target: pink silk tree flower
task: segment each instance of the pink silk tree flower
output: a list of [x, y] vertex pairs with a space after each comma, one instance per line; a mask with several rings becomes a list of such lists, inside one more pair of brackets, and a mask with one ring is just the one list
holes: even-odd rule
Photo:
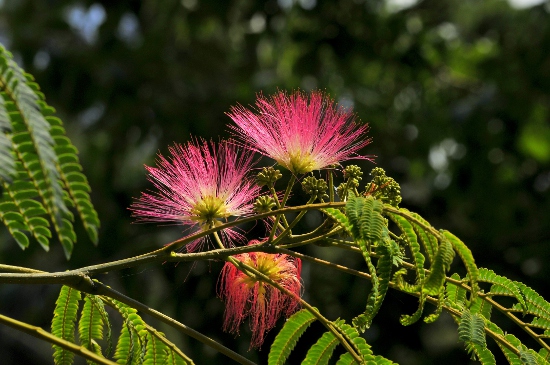
[[[220, 296], [226, 303], [223, 330], [238, 334], [239, 327], [245, 317], [250, 316], [250, 325], [252, 332], [251, 347], [260, 347], [263, 343], [266, 332], [273, 328], [281, 315], [289, 316], [299, 309], [299, 300], [302, 286], [300, 277], [301, 273], [301, 260], [285, 254], [271, 254], [260, 252], [252, 252], [232, 256], [236, 259], [256, 269], [294, 294], [293, 298], [278, 289], [258, 279], [249, 277], [229, 262], [225, 264], [220, 275]], [[258, 243], [258, 241], [252, 241], [248, 244]]]
[[355, 123], [353, 113], [334, 104], [333, 100], [320, 91], [308, 94], [297, 91], [289, 95], [282, 91], [268, 98], [260, 94], [256, 100], [256, 110], [250, 110], [240, 105], [231, 108], [229, 115], [237, 125], [229, 127], [235, 132], [235, 136], [246, 147], [274, 159], [277, 163], [298, 175], [325, 168], [333, 164], [337, 164], [343, 161], [356, 158], [371, 160], [371, 157], [359, 156], [355, 153], [370, 143], [370, 139], [365, 137], [369, 125], [360, 125]]
[[[130, 208], [138, 221], [159, 222], [175, 222], [192, 229], [197, 227], [206, 230], [218, 225], [229, 216], [246, 216], [253, 212], [253, 201], [258, 195], [260, 189], [248, 175], [254, 165], [253, 154], [248, 151], [239, 152], [238, 147], [232, 142], [209, 143], [203, 139], [190, 142], [184, 145], [178, 144], [168, 149], [171, 155], [168, 159], [159, 154], [156, 167], [145, 166], [148, 173], [148, 178], [158, 190], [157, 192], [143, 192], [141, 196]], [[226, 229], [221, 232], [222, 239], [225, 243], [235, 239], [242, 239], [242, 235], [233, 229]], [[200, 240], [187, 246], [191, 252]]]

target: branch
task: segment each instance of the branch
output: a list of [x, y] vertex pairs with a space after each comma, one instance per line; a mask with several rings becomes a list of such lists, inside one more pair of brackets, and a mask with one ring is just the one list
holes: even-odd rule
[[14, 319], [0, 314], [0, 322], [19, 331], [24, 332], [42, 340], [49, 342], [81, 356], [96, 363], [106, 365], [117, 365], [116, 363], [109, 360], [94, 353], [83, 347], [55, 336], [41, 328]]

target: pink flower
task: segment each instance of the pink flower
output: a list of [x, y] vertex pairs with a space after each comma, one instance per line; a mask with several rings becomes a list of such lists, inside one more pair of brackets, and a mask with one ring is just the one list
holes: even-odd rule
[[[156, 167], [144, 166], [149, 174], [148, 178], [159, 191], [151, 193], [142, 193], [141, 197], [130, 208], [139, 221], [162, 222], [175, 222], [191, 228], [197, 227], [206, 230], [222, 223], [220, 221], [232, 216], [245, 216], [253, 212], [252, 200], [258, 195], [259, 188], [248, 174], [254, 164], [252, 152], [239, 153], [237, 148], [233, 143], [223, 142], [217, 144], [203, 140], [196, 140], [183, 145], [177, 144], [169, 149], [171, 155], [168, 159], [159, 154]], [[222, 230], [222, 239], [225, 241], [242, 238], [239, 233], [231, 229]], [[191, 251], [198, 241], [187, 248]]]
[[240, 105], [233, 107], [228, 114], [237, 125], [231, 127], [235, 132], [235, 136], [242, 141], [243, 145], [276, 160], [281, 165], [296, 174], [302, 174], [324, 168], [330, 165], [354, 158], [371, 159], [367, 157], [357, 156], [356, 152], [370, 143], [370, 139], [365, 138], [369, 126], [355, 124], [352, 112], [337, 107], [331, 99], [321, 92], [312, 92], [309, 96], [303, 92], [297, 91], [290, 95], [280, 92], [270, 98], [259, 95], [256, 102], [256, 110], [252, 111]]
[[[223, 268], [220, 276], [221, 296], [226, 305], [224, 324], [224, 330], [237, 334], [240, 325], [246, 317], [250, 316], [250, 325], [252, 332], [251, 347], [260, 347], [263, 342], [266, 332], [275, 326], [276, 322], [281, 315], [289, 316], [299, 308], [299, 299], [301, 292], [301, 260], [285, 254], [271, 254], [260, 252], [252, 252], [232, 256], [238, 260], [256, 269], [296, 295], [291, 297], [272, 286], [260, 280], [248, 276], [238, 269], [231, 263], [227, 262]], [[259, 241], [252, 241], [248, 244], [255, 244]]]

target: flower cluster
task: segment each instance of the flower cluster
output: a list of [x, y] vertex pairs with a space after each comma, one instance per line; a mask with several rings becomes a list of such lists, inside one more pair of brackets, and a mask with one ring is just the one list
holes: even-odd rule
[[[260, 347], [263, 342], [266, 332], [275, 326], [276, 322], [283, 314], [288, 317], [299, 308], [299, 298], [301, 291], [301, 260], [285, 254], [270, 254], [262, 252], [252, 252], [233, 256], [237, 260], [246, 265], [255, 269], [286, 289], [294, 295], [292, 296], [287, 295], [258, 278], [249, 276], [237, 268], [233, 263], [227, 262], [221, 271], [221, 291], [220, 295], [226, 302], [224, 329], [237, 334], [240, 325], [246, 317], [250, 315], [250, 325], [252, 332], [251, 347]], [[250, 244], [258, 243], [258, 241], [251, 241]]]
[[[240, 106], [233, 107], [228, 114], [235, 124], [231, 128], [237, 141], [217, 143], [197, 140], [168, 148], [171, 155], [167, 158], [159, 154], [156, 167], [145, 166], [156, 191], [143, 193], [130, 208], [138, 221], [171, 222], [181, 224], [194, 232], [218, 227], [230, 217], [244, 217], [259, 212], [269, 211], [278, 205], [279, 194], [273, 188], [275, 181], [282, 176], [279, 171], [272, 168], [264, 168], [257, 181], [249, 175], [254, 164], [253, 155], [257, 152], [273, 159], [296, 176], [332, 166], [349, 159], [371, 159], [356, 153], [371, 141], [365, 135], [369, 126], [356, 124], [352, 112], [339, 107], [322, 92], [304, 93], [299, 91], [290, 95], [280, 92], [269, 98], [259, 95], [253, 110]], [[251, 252], [235, 256], [226, 263], [221, 273], [221, 296], [226, 302], [224, 329], [236, 333], [245, 317], [249, 316], [253, 334], [250, 347], [260, 347], [267, 331], [275, 326], [277, 319], [284, 315], [288, 316], [299, 308], [301, 261], [285, 254], [269, 254], [261, 252]], [[309, 177], [302, 184], [312, 199], [328, 199], [326, 182]], [[221, 245], [228, 246], [245, 238], [233, 228], [221, 229]], [[258, 197], [262, 185], [267, 185], [273, 196]], [[197, 240], [186, 247], [191, 251], [203, 240]], [[276, 288], [273, 283], [285, 289], [286, 294]], [[239, 265], [249, 268], [243, 272]]]

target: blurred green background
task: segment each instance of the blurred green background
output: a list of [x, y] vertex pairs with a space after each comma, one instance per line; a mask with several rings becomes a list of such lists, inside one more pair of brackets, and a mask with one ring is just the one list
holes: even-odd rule
[[[145, 253], [182, 236], [180, 226], [133, 225], [128, 206], [148, 187], [142, 164], [153, 164], [157, 152], [166, 153], [168, 145], [189, 140], [191, 134], [215, 139], [228, 134], [226, 114], [231, 105], [253, 103], [257, 92], [269, 94], [277, 90], [324, 89], [343, 106], [353, 107], [360, 121], [370, 124], [373, 141], [363, 152], [378, 156], [375, 162], [402, 185], [403, 206], [418, 212], [436, 227], [448, 229], [468, 243], [479, 265], [528, 284], [548, 298], [550, 247], [550, 2], [534, 4], [492, 0], [384, 0], [153, 1], [63, 1], [0, 0], [0, 42], [13, 52], [17, 62], [36, 77], [50, 103], [64, 121], [69, 135], [80, 151], [80, 158], [93, 190], [92, 198], [102, 222], [99, 244], [95, 249], [81, 230], [71, 261], [65, 261], [60, 244], [54, 244], [47, 254], [36, 243], [23, 253], [2, 228], [0, 232], [0, 261], [54, 272]], [[153, 265], [98, 276], [100, 280], [218, 340], [255, 361], [265, 363], [269, 349], [248, 351], [250, 332], [244, 325], [239, 338], [221, 332], [223, 305], [216, 295], [220, 262]], [[404, 365], [437, 364], [464, 364], [470, 361], [457, 337], [456, 328], [448, 315], [429, 327], [420, 323], [407, 328], [399, 326], [398, 316], [416, 311], [416, 301], [392, 290], [366, 337], [376, 352]], [[365, 282], [305, 264], [304, 268], [305, 298], [331, 318], [351, 318], [363, 311], [369, 286]], [[48, 329], [59, 286], [0, 286], [0, 312]], [[53, 364], [49, 345], [0, 325], [0, 359], [2, 364]], [[230, 363], [198, 342], [152, 321], [199, 364]], [[308, 252], [364, 270], [361, 257], [312, 247]], [[313, 326], [288, 362], [297, 364], [323, 328]], [[366, 173], [374, 166], [363, 164]]]

